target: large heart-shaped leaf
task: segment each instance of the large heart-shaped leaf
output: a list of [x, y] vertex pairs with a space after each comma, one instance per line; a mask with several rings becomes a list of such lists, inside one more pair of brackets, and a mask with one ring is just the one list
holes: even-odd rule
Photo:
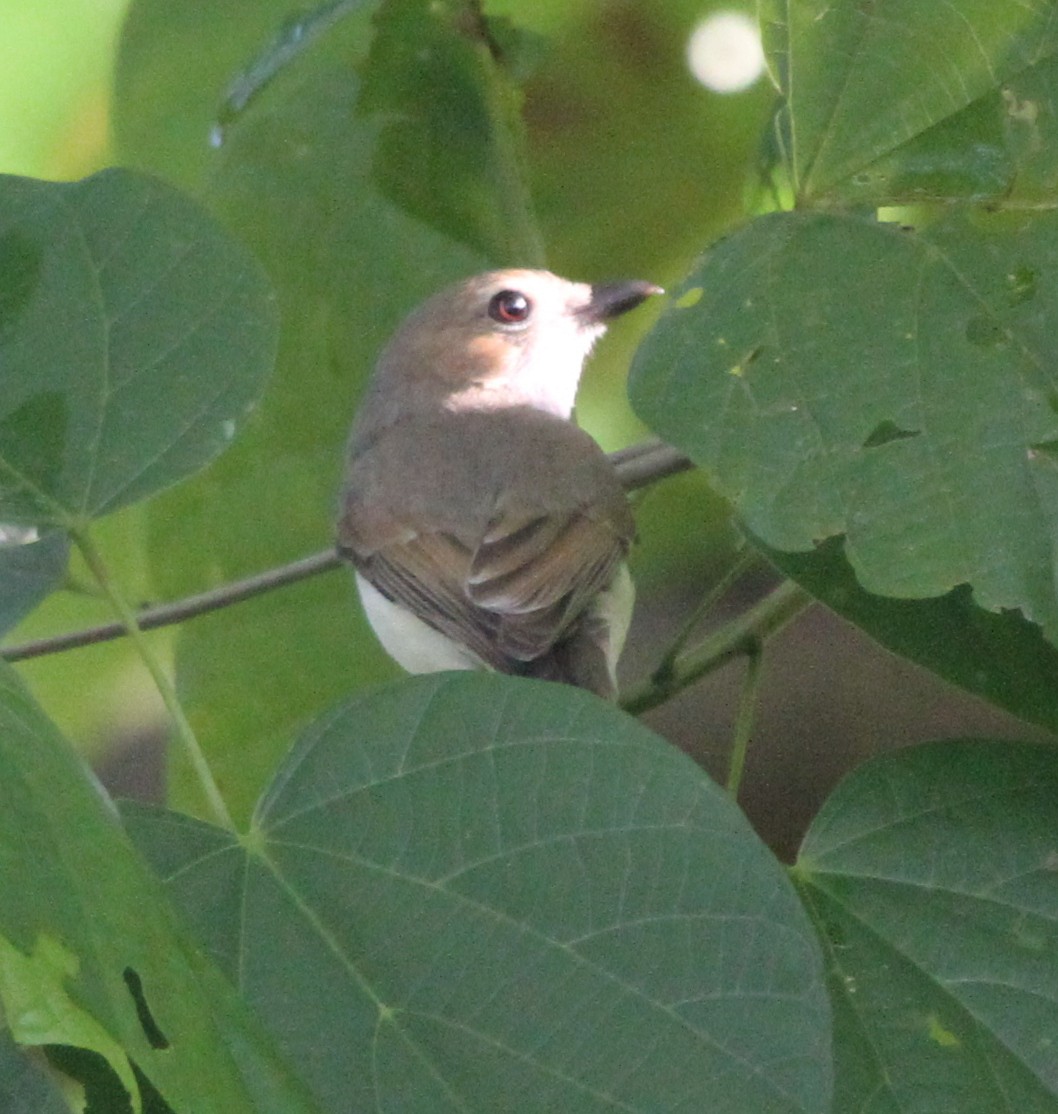
[[136, 1093], [133, 1063], [177, 1110], [230, 1114], [237, 1111], [306, 1114], [317, 1109], [305, 1095], [295, 1070], [282, 1061], [225, 981], [179, 931], [161, 889], [121, 831], [111, 807], [71, 749], [36, 706], [9, 666], [0, 663], [0, 938], [0, 1008], [16, 1041], [26, 1045], [65, 1045], [88, 1049], [105, 1057], [130, 1092]]
[[273, 299], [261, 269], [195, 204], [159, 182], [114, 169], [76, 183], [48, 183], [13, 177], [0, 177], [0, 497], [0, 522], [70, 525], [129, 504], [198, 470], [225, 449], [261, 391], [273, 360], [276, 326]]
[[1058, 640], [1055, 538], [1058, 534], [1058, 376], [1050, 353], [1058, 318], [1058, 218], [951, 217], [918, 234], [851, 216], [791, 213], [759, 220], [709, 252], [636, 356], [631, 387], [633, 405], [658, 432], [697, 460], [760, 538], [779, 550], [810, 550], [816, 542], [840, 533], [861, 585], [877, 594], [911, 598], [939, 595], [962, 583], [971, 584], [977, 604], [989, 610], [1016, 608]]
[[918, 1114], [947, 1109], [967, 1114], [1054, 1114], [1058, 1109], [1058, 938], [1058, 749], [984, 742], [946, 742], [892, 754], [864, 766], [840, 786], [811, 825], [795, 873], [826, 944], [835, 1017], [836, 1111], [871, 1110]]
[[619, 711], [575, 689], [474, 674], [418, 678], [352, 701], [305, 732], [258, 807], [251, 837], [243, 843], [191, 818], [138, 807], [125, 813], [128, 825], [217, 961], [226, 968], [296, 1062], [305, 1066], [323, 1103], [334, 1110], [569, 1112], [693, 1110], [752, 1113], [829, 1110], [829, 1032], [818, 959], [801, 909], [781, 869], [719, 789], [689, 760]]

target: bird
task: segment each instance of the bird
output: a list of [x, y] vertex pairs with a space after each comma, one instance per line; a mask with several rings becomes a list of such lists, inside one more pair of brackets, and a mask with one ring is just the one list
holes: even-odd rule
[[662, 288], [641, 280], [594, 284], [569, 281], [542, 269], [504, 269], [471, 276], [436, 293], [405, 318], [380, 354], [351, 428], [337, 526], [338, 554], [352, 565], [364, 613], [387, 654], [410, 673], [473, 668], [573, 684], [611, 701], [617, 698], [616, 666], [630, 622], [635, 591], [625, 562], [636, 528], [627, 497], [603, 449], [572, 419], [576, 393], [585, 359], [611, 319], [638, 306]]

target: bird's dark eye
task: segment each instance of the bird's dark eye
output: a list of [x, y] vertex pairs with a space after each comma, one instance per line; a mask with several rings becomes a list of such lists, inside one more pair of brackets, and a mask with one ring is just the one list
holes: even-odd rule
[[488, 310], [489, 316], [494, 320], [502, 324], [515, 324], [523, 322], [528, 319], [532, 309], [532, 305], [528, 298], [519, 291], [511, 290], [503, 290], [493, 296], [489, 303]]

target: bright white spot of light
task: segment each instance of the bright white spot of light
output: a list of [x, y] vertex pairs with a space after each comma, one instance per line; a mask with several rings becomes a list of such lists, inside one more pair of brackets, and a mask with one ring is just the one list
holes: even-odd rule
[[738, 92], [752, 85], [762, 74], [764, 67], [764, 56], [757, 22], [746, 13], [735, 11], [720, 11], [702, 20], [693, 31], [687, 43], [687, 61], [692, 74], [702, 84], [715, 92], [724, 93]]
[[39, 539], [39, 534], [37, 528], [4, 523], [0, 523], [0, 547], [4, 547], [36, 543]]

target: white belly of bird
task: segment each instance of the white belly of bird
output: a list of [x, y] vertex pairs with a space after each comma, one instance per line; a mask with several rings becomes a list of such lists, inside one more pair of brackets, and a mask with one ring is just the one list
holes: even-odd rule
[[[387, 598], [358, 573], [355, 578], [365, 615], [386, 652], [409, 673], [425, 673], [449, 670], [488, 669], [479, 657], [432, 627], [407, 610]], [[604, 624], [609, 633], [606, 655], [609, 672], [614, 679], [616, 666], [627, 635], [634, 603], [634, 586], [626, 564], [622, 562], [609, 588], [599, 594], [591, 606], [595, 618]]]

